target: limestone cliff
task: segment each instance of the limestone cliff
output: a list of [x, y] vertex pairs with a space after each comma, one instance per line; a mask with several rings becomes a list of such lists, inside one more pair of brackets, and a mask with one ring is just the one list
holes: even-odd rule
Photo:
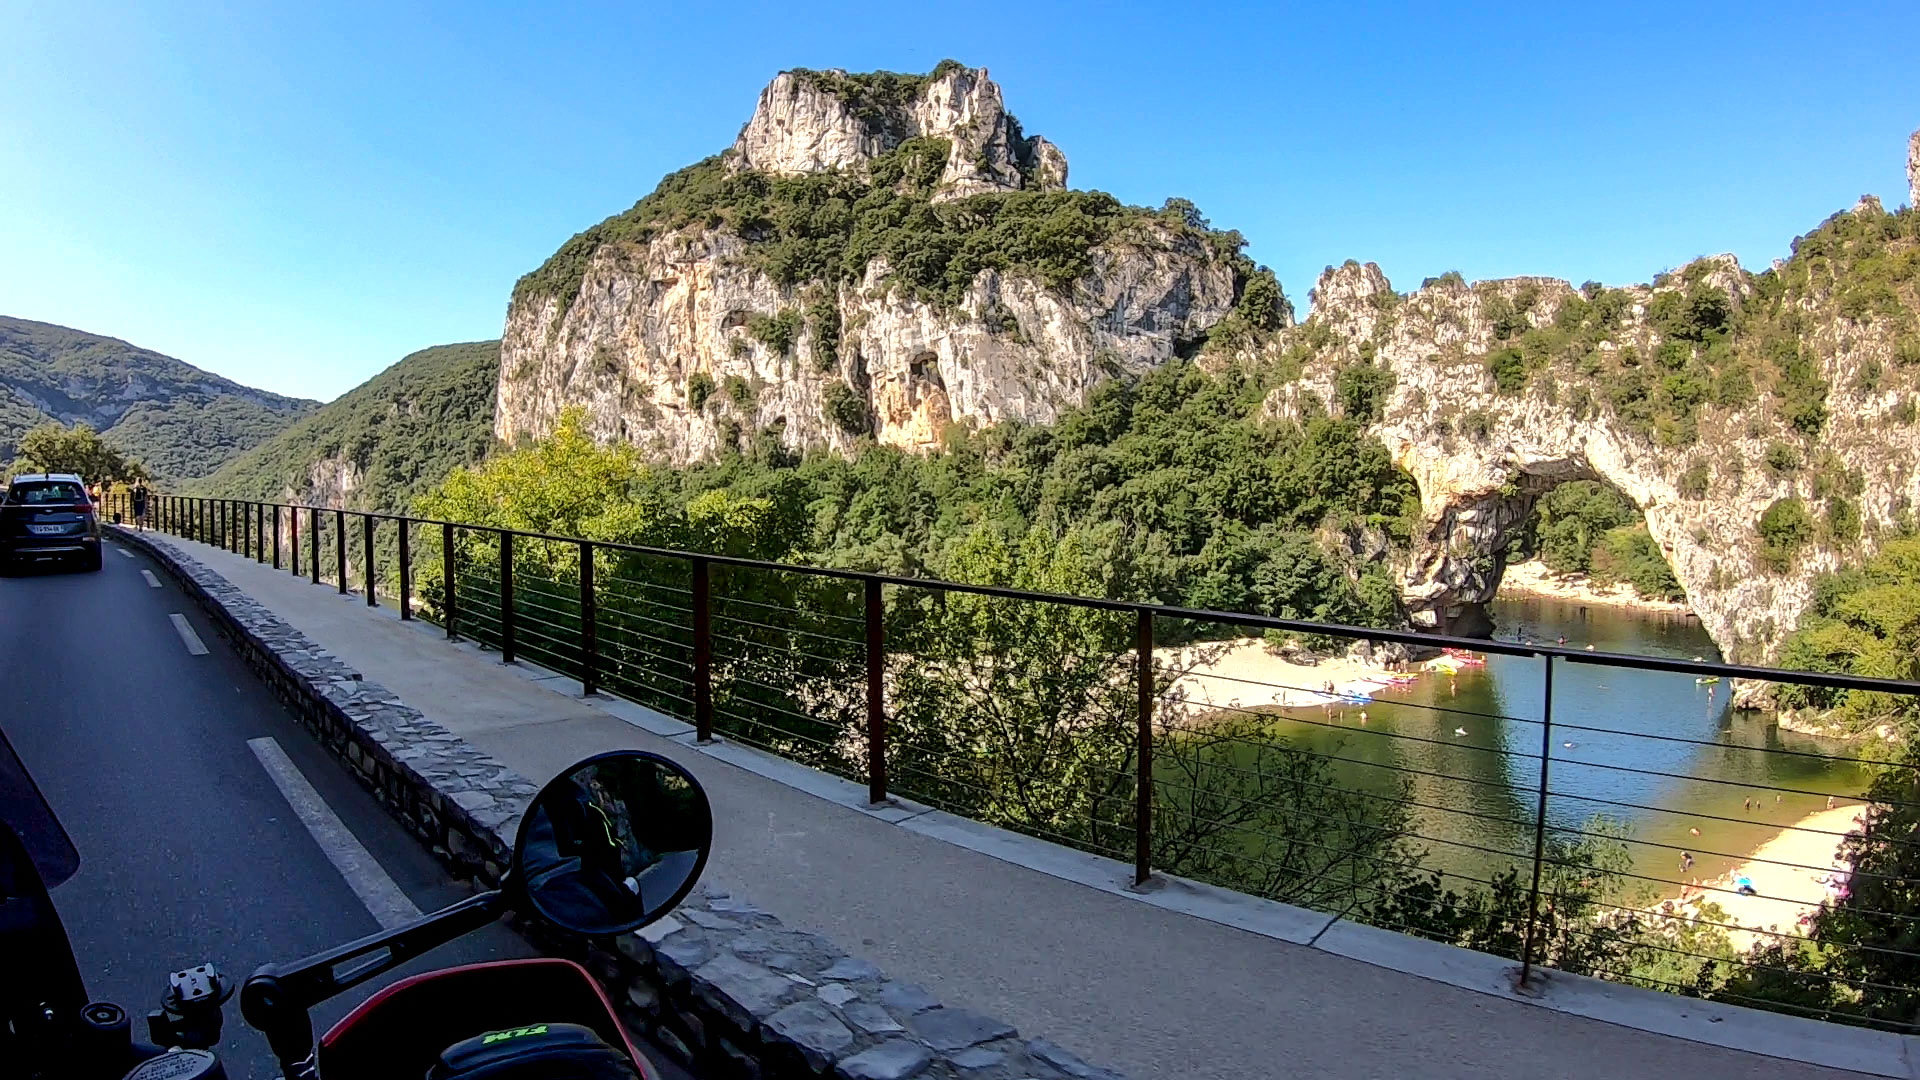
[[896, 447], [932, 448], [949, 424], [989, 424], [1009, 418], [1045, 423], [1103, 379], [1140, 373], [1198, 345], [1235, 306], [1254, 267], [1240, 254], [1237, 234], [1216, 234], [1190, 214], [1125, 207], [1101, 193], [1066, 191], [1066, 158], [1050, 142], [1025, 135], [985, 71], [948, 62], [928, 76], [794, 71], [773, 80], [730, 150], [670, 178], [632, 210], [580, 235], [516, 288], [503, 335], [495, 431], [507, 443], [549, 431], [564, 407], [583, 407], [596, 437], [630, 441], [675, 464], [710, 456], [726, 445], [848, 449], [864, 434]]
[[1798, 242], [1795, 258], [1761, 275], [1749, 274], [1730, 255], [1704, 258], [1650, 284], [1611, 289], [1536, 277], [1469, 284], [1450, 274], [1406, 295], [1396, 294], [1376, 265], [1350, 262], [1321, 275], [1307, 319], [1269, 347], [1268, 362], [1300, 364], [1301, 377], [1270, 395], [1268, 410], [1285, 415], [1323, 407], [1362, 415], [1420, 487], [1423, 515], [1401, 572], [1404, 598], [1416, 625], [1472, 634], [1488, 628], [1483, 606], [1497, 589], [1507, 556], [1537, 497], [1564, 480], [1597, 478], [1618, 488], [1638, 505], [1707, 631], [1736, 660], [1766, 662], [1809, 604], [1814, 574], [1858, 560], [1897, 529], [1911, 528], [1920, 492], [1920, 427], [1914, 423], [1920, 356], [1915, 285], [1920, 276], [1920, 213], [1886, 214], [1875, 199], [1866, 201]]
[[1916, 130], [1909, 138], [1907, 165], [1907, 176], [1909, 184], [1909, 207], [1920, 207], [1920, 130]]
[[1057, 147], [1040, 137], [1025, 138], [1016, 119], [1005, 110], [1001, 92], [984, 68], [975, 70], [947, 61], [926, 78], [883, 73], [855, 76], [842, 71], [783, 71], [761, 94], [753, 116], [743, 128], [728, 156], [728, 168], [786, 175], [857, 169], [910, 138], [944, 138], [951, 146], [933, 197], [936, 201], [995, 191], [1064, 189], [1068, 163]]

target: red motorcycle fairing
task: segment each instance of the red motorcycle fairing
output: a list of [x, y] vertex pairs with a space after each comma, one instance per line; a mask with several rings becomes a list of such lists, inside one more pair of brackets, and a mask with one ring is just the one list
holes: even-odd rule
[[654, 1080], [655, 1074], [644, 1056], [636, 1050], [599, 983], [577, 962], [555, 958], [532, 958], [479, 963], [419, 974], [397, 982], [374, 994], [330, 1029], [319, 1041], [316, 1060], [321, 1078], [355, 1080], [420, 1080], [449, 1045], [485, 1032], [544, 1023], [570, 1023], [589, 1028], [616, 1049], [626, 1051], [642, 1080]]

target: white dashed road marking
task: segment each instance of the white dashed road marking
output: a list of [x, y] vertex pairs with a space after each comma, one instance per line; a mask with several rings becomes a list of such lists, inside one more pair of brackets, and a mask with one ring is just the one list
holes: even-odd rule
[[248, 739], [248, 745], [324, 853], [383, 929], [391, 929], [419, 918], [419, 910], [337, 816], [272, 737]]
[[173, 613], [169, 617], [174, 627], [191, 655], [208, 655], [209, 651], [192, 627], [181, 613]]
[[115, 549], [121, 555], [130, 559], [134, 558], [133, 553], [125, 548], [116, 546]]
[[149, 586], [156, 589], [162, 587], [160, 582], [151, 570], [142, 568], [141, 573]]

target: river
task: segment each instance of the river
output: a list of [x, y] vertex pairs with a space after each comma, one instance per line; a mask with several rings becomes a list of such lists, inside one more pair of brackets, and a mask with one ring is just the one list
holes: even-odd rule
[[[1680, 879], [1708, 880], [1727, 871], [1788, 825], [1825, 806], [1827, 795], [1858, 796], [1868, 780], [1861, 766], [1822, 759], [1857, 756], [1857, 747], [1780, 730], [1763, 714], [1730, 710], [1728, 686], [1698, 685], [1692, 676], [1555, 662], [1546, 820], [1558, 830], [1588, 830], [1601, 815], [1626, 828], [1635, 884], [1671, 895]], [[1293, 709], [1297, 722], [1280, 721], [1280, 730], [1308, 748], [1333, 756], [1341, 784], [1382, 792], [1405, 780], [1415, 803], [1413, 824], [1434, 868], [1478, 878], [1531, 857], [1540, 774], [1544, 664], [1538, 659], [1488, 656], [1485, 667], [1465, 668], [1455, 677], [1427, 672], [1409, 687], [1386, 690], [1363, 709]], [[1501, 640], [1553, 641], [1564, 635], [1569, 646], [1663, 657], [1720, 659], [1697, 619], [1531, 597], [1496, 601], [1491, 608]], [[1682, 875], [1680, 850], [1691, 852], [1697, 861]]]

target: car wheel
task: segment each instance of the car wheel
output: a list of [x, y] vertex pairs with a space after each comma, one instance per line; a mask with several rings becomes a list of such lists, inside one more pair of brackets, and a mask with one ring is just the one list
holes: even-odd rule
[[83, 558], [83, 570], [87, 572], [97, 572], [101, 570], [103, 565], [102, 551], [100, 547], [96, 545], [88, 549]]

